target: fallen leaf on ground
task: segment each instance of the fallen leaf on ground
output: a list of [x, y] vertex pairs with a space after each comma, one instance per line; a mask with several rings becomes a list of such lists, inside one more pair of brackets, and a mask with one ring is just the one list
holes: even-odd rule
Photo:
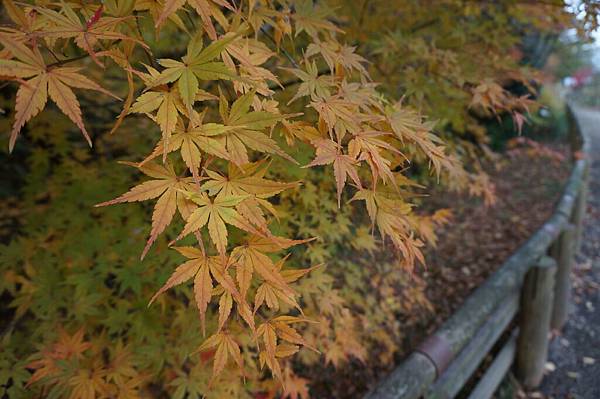
[[577, 372], [568, 371], [567, 374], [568, 377], [574, 379], [578, 379], [580, 376], [581, 375]]
[[586, 365], [592, 365], [597, 361], [594, 358], [588, 357], [583, 357], [583, 363]]

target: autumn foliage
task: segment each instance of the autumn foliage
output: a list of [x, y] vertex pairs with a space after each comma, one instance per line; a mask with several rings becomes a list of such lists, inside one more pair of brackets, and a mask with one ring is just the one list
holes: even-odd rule
[[[493, 189], [474, 160], [488, 149], [481, 119], [509, 115], [520, 130], [534, 104], [529, 95], [516, 95], [507, 90], [508, 83], [518, 83], [533, 92], [537, 72], [522, 64], [517, 49], [525, 29], [554, 33], [573, 23], [571, 13], [558, 5], [521, 5], [517, 2], [410, 1], [192, 0], [107, 0], [100, 4], [72, 1], [56, 3], [3, 1], [7, 23], [0, 28], [0, 77], [17, 87], [8, 149], [17, 149], [43, 115], [65, 114], [100, 156], [118, 158], [123, 166], [94, 166], [116, 184], [92, 196], [97, 207], [112, 206], [94, 212], [99, 221], [98, 240], [107, 229], [123, 229], [121, 240], [137, 237], [141, 221], [133, 217], [111, 218], [111, 207], [136, 207], [119, 203], [151, 202], [151, 224], [141, 254], [165, 282], [161, 288], [151, 274], [154, 296], [142, 289], [140, 261], [126, 258], [140, 276], [119, 277], [119, 295], [100, 294], [126, 315], [129, 301], [153, 304], [149, 309], [137, 309], [153, 320], [146, 328], [112, 313], [101, 320], [92, 313], [52, 312], [55, 333], [43, 332], [44, 345], [22, 365], [29, 373], [22, 386], [56, 397], [147, 397], [153, 392], [167, 392], [170, 397], [240, 397], [282, 394], [294, 398], [308, 396], [308, 381], [298, 375], [303, 366], [325, 361], [338, 367], [352, 358], [367, 362], [369, 347], [385, 347], [382, 362], [391, 362], [402, 327], [391, 315], [404, 309], [428, 309], [419, 280], [409, 272], [425, 262], [421, 249], [426, 243], [435, 244], [435, 228], [449, 220], [444, 210], [426, 216], [415, 209], [424, 185], [439, 183], [493, 200]], [[15, 298], [18, 318], [32, 312], [40, 287], [29, 254], [23, 272], [7, 271], [3, 288]], [[84, 107], [92, 101], [121, 105], [111, 127], [91, 129], [86, 117], [100, 111]], [[109, 196], [127, 175], [126, 168], [136, 168], [143, 180], [115, 198]], [[113, 275], [109, 264], [122, 256], [108, 248], [95, 272]], [[77, 280], [74, 292], [88, 299], [92, 288]], [[371, 255], [378, 263], [351, 258], [349, 250]], [[386, 245], [394, 249], [394, 260], [378, 255]], [[70, 163], [71, 171], [98, 175]], [[47, 134], [57, 135], [63, 132], [55, 125]], [[198, 313], [186, 312], [189, 301]], [[165, 241], [172, 250], [165, 256]], [[17, 393], [17, 378], [10, 384]]]

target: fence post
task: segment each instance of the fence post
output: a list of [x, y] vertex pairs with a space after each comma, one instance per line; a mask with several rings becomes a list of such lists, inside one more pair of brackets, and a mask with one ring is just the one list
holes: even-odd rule
[[[582, 222], [585, 214], [586, 208], [590, 162], [588, 157], [585, 164], [581, 185], [578, 192], [574, 210], [571, 216], [571, 223], [575, 225], [576, 230], [575, 237], [575, 243], [574, 254], [578, 253], [581, 245], [582, 231]], [[579, 124], [571, 106], [567, 106], [566, 110], [569, 128], [568, 129], [568, 135], [573, 162], [577, 161], [582, 156], [586, 157], [588, 151], [586, 141], [579, 128]]]
[[517, 342], [517, 348], [515, 370], [517, 377], [526, 389], [536, 388], [542, 380], [545, 362], [547, 358], [548, 338], [553, 300], [554, 276], [556, 269], [556, 260], [544, 255], [526, 274], [521, 295], [521, 305], [519, 317], [519, 334]]
[[575, 254], [579, 252], [581, 246], [583, 227], [583, 219], [585, 215], [587, 202], [588, 185], [589, 169], [590, 167], [589, 160], [587, 160], [583, 175], [581, 184], [575, 205], [575, 208], [572, 215], [572, 222], [575, 226], [576, 231], [575, 236], [575, 243], [574, 252]]
[[570, 299], [571, 281], [570, 275], [572, 270], [576, 231], [575, 226], [568, 224], [552, 247], [551, 253], [557, 264], [557, 269], [555, 278], [554, 299], [552, 309], [551, 324], [551, 328], [559, 330], [562, 328], [567, 318]]

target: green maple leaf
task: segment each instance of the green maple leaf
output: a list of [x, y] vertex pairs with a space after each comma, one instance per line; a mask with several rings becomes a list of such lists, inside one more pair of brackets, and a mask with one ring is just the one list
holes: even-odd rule
[[220, 97], [219, 111], [223, 120], [224, 125], [232, 128], [225, 134], [226, 142], [226, 147], [229, 154], [229, 159], [237, 165], [244, 165], [250, 162], [246, 148], [265, 153], [276, 154], [296, 164], [298, 163], [281, 149], [273, 139], [266, 135], [263, 131], [274, 126], [279, 121], [287, 116], [263, 111], [250, 111], [250, 107], [255, 95], [255, 91], [253, 90], [240, 97], [232, 103], [231, 108], [222, 93]]
[[224, 49], [237, 35], [233, 34], [214, 41], [204, 49], [201, 37], [197, 36], [191, 40], [188, 46], [186, 55], [182, 57], [180, 61], [169, 59], [160, 59], [159, 64], [166, 68], [155, 78], [149, 82], [149, 86], [153, 87], [173, 82], [177, 82], [177, 86], [183, 102], [188, 108], [192, 107], [199, 89], [199, 80], [229, 80], [238, 79], [237, 73], [228, 67], [221, 61], [215, 61]]

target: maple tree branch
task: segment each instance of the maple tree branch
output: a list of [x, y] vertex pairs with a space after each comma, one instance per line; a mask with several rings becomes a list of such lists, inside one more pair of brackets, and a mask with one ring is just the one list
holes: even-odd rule
[[47, 68], [52, 68], [57, 66], [61, 66], [66, 64], [84, 59], [90, 56], [90, 55], [91, 54], [87, 53], [72, 58], [61, 60], [59, 60], [53, 63], [47, 65]]
[[46, 45], [46, 43], [42, 41], [42, 45], [52, 56], [56, 61], [57, 62], [61, 61], [60, 60], [54, 52], [50, 47]]
[[277, 44], [275, 40], [270, 33], [266, 31], [264, 27], [261, 27], [260, 30], [264, 33], [267, 38], [269, 38], [271, 42], [281, 50], [281, 51], [295, 68], [299, 68], [299, 66], [297, 63], [289, 53], [283, 47], [279, 46], [277, 46]]
[[[298, 84], [302, 83], [302, 79], [298, 78], [294, 78], [282, 83], [279, 85], [273, 84], [269, 85], [269, 88], [273, 90], [278, 89], [285, 89], [296, 84]], [[319, 70], [317, 75], [318, 77], [326, 75], [330, 75], [330, 70], [328, 69], [322, 69], [324, 70]]]
[[[142, 48], [150, 65], [155, 68], [157, 68], [158, 64], [155, 59], [152, 55], [149, 50], [142, 46]], [[135, 11], [134, 14], [136, 16], [135, 20], [135, 24], [137, 32], [141, 40], [144, 40], [144, 36], [143, 36], [141, 28], [139, 24], [139, 20], [138, 16], [139, 12]]]
[[363, 3], [360, 11], [360, 15], [358, 23], [359, 28], [360, 27], [362, 27], [363, 22], [365, 14], [369, 0], [363, 0]]

